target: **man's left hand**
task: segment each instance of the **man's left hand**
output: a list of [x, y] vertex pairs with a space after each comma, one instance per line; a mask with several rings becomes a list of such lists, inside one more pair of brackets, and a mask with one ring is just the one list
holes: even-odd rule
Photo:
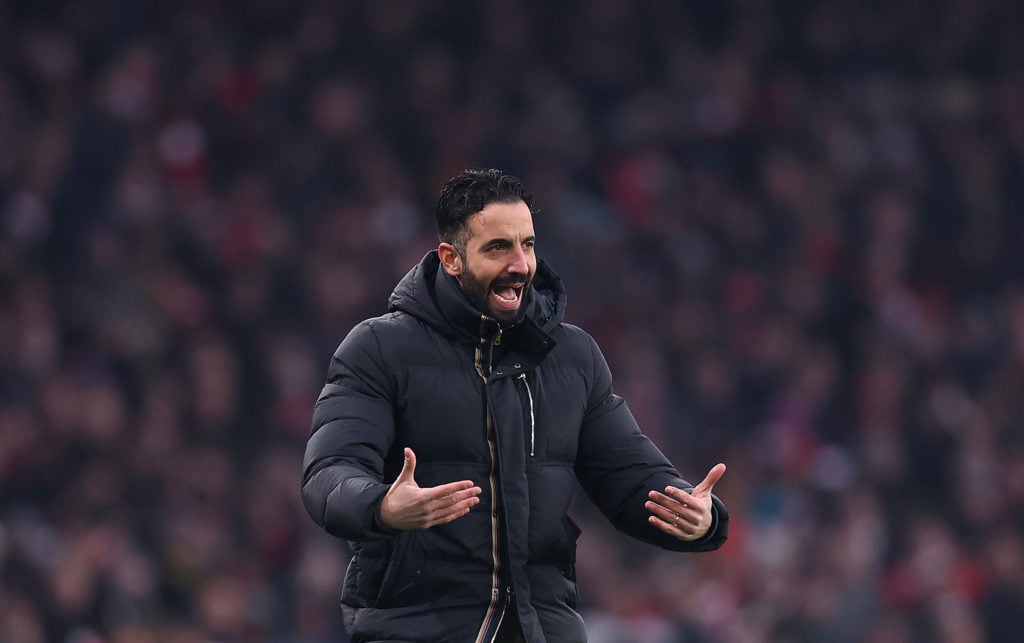
[[712, 468], [704, 479], [690, 492], [671, 486], [666, 487], [664, 493], [653, 490], [649, 492], [649, 499], [644, 506], [653, 514], [648, 519], [650, 523], [668, 534], [685, 541], [693, 541], [702, 538], [710, 528], [712, 523], [712, 489], [725, 472], [726, 468], [725, 464], [719, 463]]

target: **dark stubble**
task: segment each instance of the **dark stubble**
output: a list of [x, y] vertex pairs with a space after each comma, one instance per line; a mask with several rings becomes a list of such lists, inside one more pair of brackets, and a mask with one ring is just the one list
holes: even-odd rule
[[[479, 278], [465, 264], [460, 280], [461, 287], [465, 295], [472, 305], [479, 311], [494, 318], [504, 321], [516, 317], [522, 310], [522, 303], [533, 277], [526, 275], [503, 275], [489, 282]], [[489, 301], [491, 289], [504, 284], [513, 285], [519, 284], [526, 283], [520, 296], [520, 308], [512, 314], [506, 311], [497, 312], [490, 307]]]

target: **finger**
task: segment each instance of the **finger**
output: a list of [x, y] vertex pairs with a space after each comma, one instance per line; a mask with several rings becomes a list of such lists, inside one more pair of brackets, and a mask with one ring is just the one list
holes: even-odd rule
[[473, 507], [479, 504], [479, 498], [474, 496], [452, 506], [448, 510], [440, 512], [437, 516], [431, 519], [426, 526], [429, 527], [454, 521], [455, 520], [468, 514]]
[[658, 517], [653, 515], [648, 518], [650, 523], [662, 531], [677, 538], [684, 540], [691, 540], [695, 538], [696, 526], [685, 524], [679, 521], [678, 525], [672, 521], [666, 521]]
[[670, 523], [677, 519], [678, 514], [664, 506], [652, 501], [648, 501], [645, 505], [645, 508], [652, 514], [658, 517], [663, 521]]
[[450, 501], [452, 505], [458, 504], [471, 499], [478, 501], [478, 497], [481, 493], [481, 487], [475, 486], [470, 488], [455, 492], [450, 494]]
[[433, 516], [451, 511], [456, 507], [467, 501], [472, 499], [475, 503], [479, 501], [478, 497], [481, 492], [480, 487], [473, 487], [466, 489], [462, 489], [454, 488], [453, 485], [444, 485], [449, 489], [453, 489], [451, 493], [438, 493], [440, 488], [433, 488], [429, 489], [430, 495], [427, 500], [428, 504], [428, 510]]
[[677, 513], [683, 513], [690, 509], [698, 509], [700, 505], [700, 501], [685, 491], [674, 487], [666, 487], [665, 493], [654, 491], [649, 492], [649, 498], [666, 507], [670, 510]]
[[438, 498], [448, 496], [452, 494], [467, 491], [472, 495], [479, 495], [482, 491], [480, 487], [475, 485], [472, 480], [463, 480], [455, 482], [448, 483], [434, 487], [427, 488], [430, 498]]
[[700, 514], [691, 510], [676, 511], [652, 501], [648, 501], [645, 505], [645, 508], [662, 521], [678, 528], [694, 527], [698, 525], [700, 521]]
[[714, 486], [726, 471], [726, 465], [723, 463], [718, 463], [711, 469], [707, 475], [694, 489], [694, 495], [705, 495], [710, 494]]
[[416, 464], [416, 457], [412, 449], [408, 447], [404, 448], [404, 458], [403, 467], [399, 475], [396, 479], [395, 483], [410, 483], [415, 484], [414, 476]]

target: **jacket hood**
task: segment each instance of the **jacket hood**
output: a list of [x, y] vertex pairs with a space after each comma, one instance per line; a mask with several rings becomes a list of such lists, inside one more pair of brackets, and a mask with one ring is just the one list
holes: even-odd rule
[[[440, 268], [440, 260], [436, 250], [432, 250], [400, 280], [390, 297], [388, 303], [388, 311], [401, 311], [414, 316], [439, 330], [444, 335], [475, 343], [479, 338], [481, 318], [486, 316], [472, 305], [463, 293], [457, 281]], [[566, 293], [561, 279], [547, 263], [538, 258], [536, 274], [532, 283], [525, 295], [518, 322], [528, 318], [542, 331], [549, 332], [563, 321], [566, 302]]]

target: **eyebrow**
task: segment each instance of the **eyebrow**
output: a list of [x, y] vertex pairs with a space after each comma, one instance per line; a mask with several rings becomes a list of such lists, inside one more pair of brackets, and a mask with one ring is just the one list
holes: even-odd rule
[[[496, 237], [481, 243], [480, 247], [487, 247], [492, 245], [496, 243], [506, 243], [511, 244], [512, 242], [511, 238], [501, 237]], [[531, 235], [522, 239], [523, 243], [530, 242], [534, 242], [535, 244], [536, 237], [535, 235]]]

